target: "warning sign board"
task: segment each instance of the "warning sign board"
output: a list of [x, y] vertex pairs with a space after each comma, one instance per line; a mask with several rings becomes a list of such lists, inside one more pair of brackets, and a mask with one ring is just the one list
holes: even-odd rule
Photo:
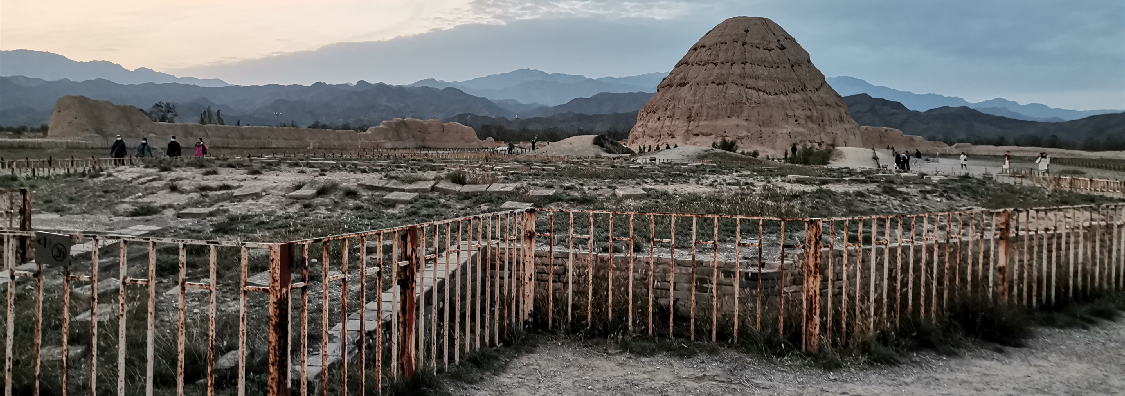
[[71, 259], [71, 248], [73, 244], [72, 238], [67, 235], [42, 232], [37, 232], [35, 239], [35, 258], [38, 263], [48, 265], [69, 266]]

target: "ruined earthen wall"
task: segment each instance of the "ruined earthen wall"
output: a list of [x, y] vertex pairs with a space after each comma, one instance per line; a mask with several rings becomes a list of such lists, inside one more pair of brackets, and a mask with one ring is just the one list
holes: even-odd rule
[[66, 96], [58, 100], [49, 125], [48, 138], [84, 141], [99, 147], [109, 143], [116, 135], [120, 135], [132, 145], [139, 143], [139, 138], [148, 138], [153, 145], [164, 145], [172, 135], [185, 146], [185, 154], [200, 137], [211, 147], [234, 148], [352, 149], [409, 148], [486, 148], [495, 146], [494, 142], [477, 140], [474, 129], [457, 123], [443, 123], [437, 120], [393, 119], [362, 132], [346, 130], [331, 130], [279, 127], [209, 125], [153, 122], [134, 106], [115, 105], [107, 101], [92, 100], [81, 96]]

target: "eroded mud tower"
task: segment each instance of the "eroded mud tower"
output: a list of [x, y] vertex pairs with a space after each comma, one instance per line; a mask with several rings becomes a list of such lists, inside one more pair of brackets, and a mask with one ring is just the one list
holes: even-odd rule
[[723, 138], [736, 141], [740, 151], [759, 150], [764, 154], [779, 156], [793, 145], [861, 145], [860, 127], [852, 119], [842, 98], [827, 83], [824, 76], [813, 64], [808, 53], [778, 25], [765, 17], [734, 17], [716, 26], [693, 46], [658, 87], [657, 93], [642, 109], [628, 140], [629, 147], [676, 145], [709, 146]]

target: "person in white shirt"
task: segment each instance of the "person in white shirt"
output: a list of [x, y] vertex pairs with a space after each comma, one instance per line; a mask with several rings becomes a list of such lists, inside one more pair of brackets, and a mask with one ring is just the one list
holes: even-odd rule
[[1040, 173], [1045, 174], [1049, 174], [1049, 169], [1050, 159], [1046, 153], [1041, 153], [1037, 159], [1035, 160], [1038, 165], [1038, 169]]
[[1003, 160], [1002, 169], [1004, 174], [1010, 173], [1011, 165], [1011, 158], [1010, 153], [1006, 153], [1003, 158]]
[[967, 169], [967, 156], [965, 152], [962, 152], [960, 156], [960, 161], [961, 169], [963, 170]]

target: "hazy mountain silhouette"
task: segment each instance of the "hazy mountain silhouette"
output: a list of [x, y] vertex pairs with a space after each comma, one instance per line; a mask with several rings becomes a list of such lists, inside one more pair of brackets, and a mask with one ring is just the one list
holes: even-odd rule
[[1125, 150], [1125, 112], [1090, 116], [1082, 119], [1062, 122], [1042, 122], [1019, 120], [987, 114], [968, 107], [940, 107], [922, 112], [911, 110], [901, 103], [871, 96], [866, 94], [858, 94], [843, 98], [853, 119], [861, 125], [896, 128], [907, 134], [921, 136], [931, 140], [940, 140], [948, 142], [966, 142], [978, 144], [1010, 144], [1030, 146], [1078, 148], [1094, 150]]
[[[901, 103], [908, 109], [922, 111], [943, 107], [970, 107], [984, 113], [1020, 119], [1040, 121], [1074, 120], [1100, 114], [1118, 113], [1123, 110], [1077, 110], [1059, 109], [1036, 103], [1022, 104], [1002, 98], [998, 98], [976, 103], [972, 103], [962, 98], [929, 93], [919, 94], [871, 84], [861, 79], [845, 76], [827, 78], [827, 82], [842, 96], [864, 94]], [[1005, 109], [1007, 112], [995, 109]]]
[[584, 76], [555, 73], [547, 73], [539, 70], [521, 69], [511, 72], [491, 75], [458, 82], [450, 82], [433, 79], [424, 79], [409, 86], [426, 86], [439, 88], [452, 87], [460, 89], [468, 93], [494, 100], [513, 100], [525, 104], [536, 103], [551, 106], [564, 104], [574, 99], [590, 97], [600, 93], [655, 92], [657, 86], [667, 73], [654, 73], [625, 77], [588, 78]]
[[167, 83], [189, 84], [208, 87], [219, 87], [230, 85], [220, 79], [201, 79], [189, 77], [178, 77], [170, 74], [158, 72], [144, 67], [131, 70], [125, 68], [118, 64], [106, 61], [96, 61], [82, 62], [72, 60], [64, 56], [49, 52], [20, 49], [0, 51], [0, 76], [23, 76], [51, 81], [65, 79], [75, 81], [102, 79], [122, 84]]
[[[146, 109], [159, 101], [171, 102], [177, 105], [180, 115], [176, 122], [197, 122], [199, 109], [209, 105], [215, 110], [223, 109], [224, 120], [232, 124], [241, 119], [243, 125], [272, 125], [278, 122], [296, 122], [299, 126], [318, 122], [338, 125], [346, 123], [352, 126], [377, 124], [391, 118], [408, 117], [441, 119], [464, 113], [513, 118], [515, 113], [502, 108], [484, 98], [476, 97], [453, 88], [408, 87], [369, 83], [361, 81], [353, 85], [316, 83], [310, 86], [288, 85], [205, 87], [175, 83], [161, 84], [148, 83], [131, 85], [119, 84], [102, 79], [79, 82], [67, 80], [52, 81], [19, 76], [0, 78], [0, 125], [37, 125], [48, 122], [55, 103], [61, 96], [78, 95]], [[276, 117], [273, 112], [282, 112]]]

